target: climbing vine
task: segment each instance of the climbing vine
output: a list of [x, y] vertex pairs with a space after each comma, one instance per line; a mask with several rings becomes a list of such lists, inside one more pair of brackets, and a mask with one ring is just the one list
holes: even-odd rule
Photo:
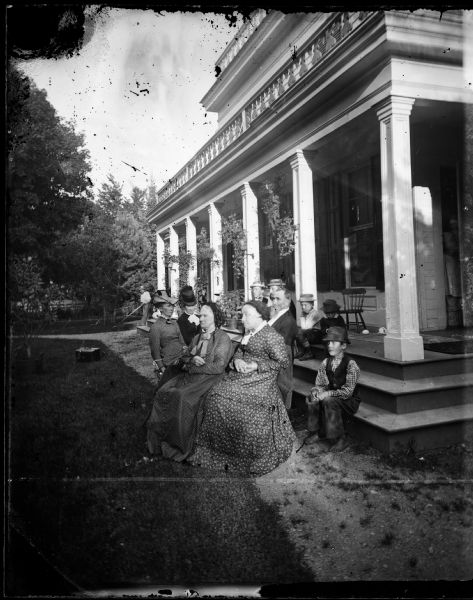
[[288, 215], [281, 216], [281, 200], [280, 196], [277, 192], [277, 184], [267, 180], [262, 184], [261, 203], [262, 211], [266, 214], [270, 228], [276, 240], [280, 256], [286, 256], [292, 253], [295, 247], [295, 241], [294, 237], [297, 229], [292, 216]]
[[245, 258], [247, 249], [247, 237], [246, 232], [243, 227], [242, 219], [237, 218], [236, 214], [232, 214], [227, 218], [222, 218], [222, 224], [221, 233], [222, 241], [225, 245], [231, 243], [233, 248], [233, 255], [232, 264], [237, 277], [242, 276], [244, 273]]

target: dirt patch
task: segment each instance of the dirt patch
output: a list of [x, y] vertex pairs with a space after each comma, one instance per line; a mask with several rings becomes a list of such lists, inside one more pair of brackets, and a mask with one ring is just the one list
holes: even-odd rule
[[[450, 453], [456, 464], [463, 464], [463, 477], [451, 477], [447, 465], [433, 469], [415, 468], [415, 460], [422, 464], [427, 459], [423, 456], [412, 457], [402, 466], [395, 466], [396, 457], [388, 458], [371, 448], [355, 445], [342, 453], [317, 453], [313, 448], [305, 446], [284, 465], [256, 481], [264, 500], [276, 504], [294, 544], [303, 551], [305, 566], [311, 569], [315, 580], [328, 581], [359, 580], [456, 580], [471, 579], [473, 574], [473, 510], [472, 477], [473, 454], [471, 444], [430, 452], [430, 459]], [[301, 441], [305, 432], [299, 429], [298, 437]]]

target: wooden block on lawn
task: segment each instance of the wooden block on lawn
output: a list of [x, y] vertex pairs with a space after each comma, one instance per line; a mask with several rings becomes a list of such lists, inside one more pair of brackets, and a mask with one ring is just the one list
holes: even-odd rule
[[83, 348], [76, 349], [76, 362], [86, 362], [97, 361], [101, 359], [100, 352], [100, 348], [90, 348], [87, 347]]

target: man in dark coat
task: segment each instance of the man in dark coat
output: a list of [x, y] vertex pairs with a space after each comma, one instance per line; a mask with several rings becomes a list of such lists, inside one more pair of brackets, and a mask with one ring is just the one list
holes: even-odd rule
[[270, 299], [275, 312], [274, 316], [267, 322], [284, 338], [289, 358], [289, 366], [279, 372], [278, 379], [278, 385], [281, 391], [287, 409], [291, 407], [293, 384], [293, 372], [294, 344], [298, 331], [297, 323], [290, 311], [291, 295], [287, 289], [280, 289], [271, 293]]
[[199, 317], [195, 314], [197, 310], [197, 301], [192, 287], [187, 285], [182, 288], [179, 295], [179, 301], [182, 311], [181, 315], [178, 317], [177, 321], [186, 345], [190, 345], [194, 336], [200, 333], [201, 330]]

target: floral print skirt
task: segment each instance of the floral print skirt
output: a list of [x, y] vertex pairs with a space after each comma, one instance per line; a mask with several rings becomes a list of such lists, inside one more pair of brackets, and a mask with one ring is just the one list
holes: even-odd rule
[[255, 382], [247, 375], [233, 372], [229, 374], [210, 392], [205, 401], [202, 425], [197, 439], [195, 452], [188, 460], [194, 465], [213, 469], [260, 475], [270, 472], [290, 457], [294, 445], [295, 435], [275, 380], [270, 383], [266, 382], [264, 394], [250, 393], [255, 390]]

